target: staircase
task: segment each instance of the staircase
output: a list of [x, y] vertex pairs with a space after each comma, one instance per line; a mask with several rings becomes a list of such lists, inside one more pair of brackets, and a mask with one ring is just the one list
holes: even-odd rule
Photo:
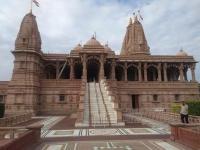
[[[94, 81], [93, 83], [87, 83], [86, 86], [85, 96], [84, 109], [84, 114], [83, 125], [81, 126], [94, 126], [92, 125], [101, 126], [109, 126], [113, 125], [117, 123], [117, 119], [116, 118], [112, 107], [111, 104], [108, 99], [108, 96], [104, 87], [103, 84], [96, 83], [96, 87]], [[96, 116], [105, 116], [102, 120]], [[95, 115], [96, 117], [93, 116]]]

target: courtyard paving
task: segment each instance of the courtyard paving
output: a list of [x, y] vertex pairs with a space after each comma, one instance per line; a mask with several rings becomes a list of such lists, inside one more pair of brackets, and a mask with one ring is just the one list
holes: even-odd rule
[[16, 126], [22, 126], [32, 124], [44, 124], [41, 133], [41, 144], [34, 149], [37, 150], [101, 150], [105, 149], [114, 150], [192, 150], [185, 146], [178, 143], [174, 142], [169, 139], [170, 135], [170, 132], [166, 131], [161, 127], [157, 128], [156, 126], [151, 127], [146, 125], [142, 125], [138, 123], [129, 123], [124, 126], [126, 127], [107, 127], [109, 126], [103, 127], [81, 127], [77, 128], [75, 127], [76, 115], [72, 114], [73, 115], [59, 116], [39, 116], [33, 117], [33, 119], [27, 122], [21, 123]]

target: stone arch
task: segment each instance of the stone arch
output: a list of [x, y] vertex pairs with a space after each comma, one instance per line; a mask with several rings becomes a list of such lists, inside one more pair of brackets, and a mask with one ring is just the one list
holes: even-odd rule
[[127, 80], [130, 81], [138, 81], [138, 72], [137, 65], [133, 64], [131, 64], [127, 66]]
[[45, 65], [45, 69], [46, 79], [56, 79], [56, 69], [55, 64], [51, 63], [48, 63]]
[[104, 65], [104, 75], [107, 79], [111, 79], [111, 72], [112, 66], [111, 68], [111, 63], [106, 62]]
[[115, 76], [117, 77], [115, 77], [117, 81], [124, 81], [124, 70], [122, 65], [118, 64], [115, 68]]
[[[68, 61], [60, 77], [60, 79], [70, 79], [70, 67]], [[62, 69], [64, 65], [64, 64], [60, 65], [60, 67], [59, 71], [60, 73]]]
[[158, 81], [158, 72], [157, 65], [153, 64], [149, 64], [147, 67], [147, 80], [150, 81]]
[[83, 66], [81, 62], [82, 61], [75, 61], [74, 64], [74, 78], [77, 79], [81, 79], [81, 78], [83, 74], [81, 73], [83, 73], [82, 69], [83, 71]]
[[167, 66], [167, 75], [168, 81], [178, 81], [180, 76], [179, 67], [180, 66], [173, 64], [171, 64]]

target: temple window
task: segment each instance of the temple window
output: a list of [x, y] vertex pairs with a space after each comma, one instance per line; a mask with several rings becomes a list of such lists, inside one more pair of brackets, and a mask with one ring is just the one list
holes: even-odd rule
[[177, 93], [175, 96], [175, 100], [178, 101], [179, 101], [179, 95]]
[[65, 95], [64, 94], [60, 94], [60, 101], [65, 101]]
[[157, 101], [157, 95], [153, 95], [153, 100], [156, 101]]

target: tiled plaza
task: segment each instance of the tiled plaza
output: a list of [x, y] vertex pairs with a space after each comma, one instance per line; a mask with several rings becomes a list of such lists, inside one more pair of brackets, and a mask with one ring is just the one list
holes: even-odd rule
[[[100, 126], [94, 127], [95, 126], [89, 127], [82, 127], [76, 128], [75, 126], [76, 114], [61, 116], [36, 116], [31, 119], [30, 124], [44, 124], [44, 125], [41, 131], [41, 144], [36, 147], [35, 150], [102, 150], [106, 149], [113, 150], [191, 150], [191, 149], [178, 143], [173, 142], [169, 139], [170, 133], [166, 131], [160, 126], [158, 127], [154, 126], [152, 127], [145, 125], [134, 123], [136, 124], [128, 124], [124, 127], [98, 127]], [[28, 125], [28, 122], [26, 122], [19, 125], [19, 126], [23, 126], [24, 124]]]

